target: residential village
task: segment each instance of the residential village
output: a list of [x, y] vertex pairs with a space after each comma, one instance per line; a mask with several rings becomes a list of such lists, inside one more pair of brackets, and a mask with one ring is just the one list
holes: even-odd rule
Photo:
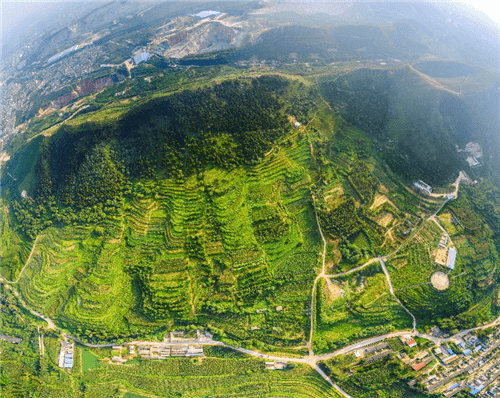
[[[195, 357], [204, 356], [203, 345], [215, 345], [218, 343], [212, 340], [212, 336], [207, 330], [203, 333], [197, 330], [196, 337], [185, 337], [183, 331], [173, 332], [168, 333], [162, 342], [142, 341], [121, 344], [112, 346], [110, 361], [115, 364], [124, 364], [131, 359], [152, 360], [166, 359], [169, 357]], [[66, 338], [62, 341], [58, 361], [59, 367], [69, 369], [73, 368], [73, 356], [75, 343]]]
[[[430, 330], [430, 335], [403, 335], [398, 338], [391, 338], [350, 351], [346, 354], [352, 357], [352, 366], [356, 366], [370, 364], [389, 356], [396, 358], [406, 366], [413, 378], [407, 383], [411, 386], [418, 386], [432, 393], [440, 393], [447, 398], [452, 397], [461, 392], [465, 392], [471, 396], [492, 397], [500, 397], [500, 326], [475, 333], [471, 332], [450, 337], [436, 326]], [[168, 333], [162, 342], [131, 342], [111, 347], [111, 358], [100, 359], [116, 365], [126, 364], [129, 360], [166, 360], [170, 357], [203, 357], [205, 345], [224, 345], [212, 339], [212, 335], [207, 331], [203, 332], [196, 330], [196, 338], [181, 331]], [[61, 344], [58, 361], [59, 367], [69, 370], [73, 367], [74, 342], [66, 338]], [[266, 370], [283, 370], [287, 368], [287, 359], [281, 360], [266, 360], [265, 365]]]
[[[472, 396], [495, 397], [500, 396], [500, 327], [495, 332], [481, 338], [474, 334], [470, 333], [462, 337], [454, 338], [448, 343], [421, 350], [415, 346], [416, 352], [412, 359], [400, 358], [417, 372], [414, 382], [420, 382], [422, 386], [430, 392], [441, 392], [446, 397], [451, 397], [462, 391], [466, 391]], [[439, 328], [434, 328], [435, 334], [440, 334]]]
[[452, 338], [447, 343], [439, 343], [440, 340], [448, 340], [438, 327], [434, 327], [431, 332], [437, 344], [433, 343], [429, 340], [409, 335], [402, 335], [399, 339], [395, 338], [373, 344], [354, 351], [353, 366], [372, 363], [390, 355], [394, 355], [406, 366], [414, 371], [413, 378], [407, 383], [412, 387], [417, 385], [431, 393], [440, 393], [445, 397], [452, 397], [461, 392], [465, 392], [470, 396], [493, 397], [500, 397], [500, 327], [486, 336], [469, 333], [463, 336]]

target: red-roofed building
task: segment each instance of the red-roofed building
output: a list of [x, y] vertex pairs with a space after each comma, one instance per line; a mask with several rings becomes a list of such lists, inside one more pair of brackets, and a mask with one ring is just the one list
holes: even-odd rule
[[458, 356], [455, 354], [454, 354], [450, 356], [446, 358], [445, 358], [442, 360], [445, 365], [446, 363], [446, 365], [458, 359]]
[[407, 341], [407, 345], [410, 347], [414, 347], [418, 345], [417, 344], [415, 340], [413, 339]]
[[412, 365], [412, 367], [415, 371], [419, 371], [420, 370], [427, 365], [426, 364], [425, 362], [420, 362], [422, 363], [419, 363]]

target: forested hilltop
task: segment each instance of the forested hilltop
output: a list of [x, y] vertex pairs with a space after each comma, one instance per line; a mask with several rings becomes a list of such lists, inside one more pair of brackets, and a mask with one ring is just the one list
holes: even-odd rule
[[[208, 329], [216, 339], [235, 346], [296, 357], [332, 352], [361, 339], [414, 328], [413, 321], [422, 333], [437, 325], [448, 334], [493, 320], [499, 312], [500, 194], [492, 166], [469, 167], [466, 151], [456, 151], [473, 139], [489, 150], [462, 122], [451, 126], [449, 116], [464, 105], [464, 98], [430, 84], [409, 67], [337, 71], [327, 65], [314, 74], [283, 72], [251, 73], [220, 66], [216, 78], [178, 84], [175, 90], [158, 90], [141, 100], [115, 100], [113, 91], [105, 92], [108, 103], [55, 127], [31, 134], [26, 142], [13, 141], [11, 158], [2, 169], [1, 274], [9, 289], [2, 289], [2, 302], [12, 310], [12, 326], [33, 317], [26, 308], [53, 320], [56, 327], [88, 343], [114, 343], [139, 339], [162, 340], [167, 331]], [[214, 360], [216, 372], [208, 375], [252, 374], [257, 384], [259, 366], [250, 360], [239, 370], [236, 356], [214, 350], [214, 358], [230, 356], [225, 365]], [[139, 371], [154, 374], [155, 391], [161, 391], [161, 372], [182, 375], [186, 368], [200, 376], [208, 369], [187, 361]], [[405, 396], [409, 387], [383, 374], [376, 387], [351, 386], [369, 397], [380, 391]], [[436, 253], [443, 234], [458, 251], [454, 270], [436, 263]], [[325, 387], [321, 378], [300, 365], [290, 371], [297, 377], [296, 396], [304, 396], [302, 382]], [[440, 291], [430, 281], [436, 270], [446, 274], [449, 285]], [[434, 186], [433, 195], [424, 194], [412, 185], [419, 178]], [[81, 396], [99, 396], [93, 380], [80, 375], [81, 386], [93, 386]], [[124, 378], [108, 364], [98, 374], [118, 381]], [[49, 380], [54, 366], [41, 361], [39, 378]], [[390, 374], [405, 379], [409, 373], [389, 361]], [[173, 379], [170, 386], [181, 395], [191, 388]], [[135, 379], [129, 382], [142, 391], [142, 382]], [[461, 169], [469, 175], [457, 180]], [[413, 389], [414, 396], [428, 396]]]

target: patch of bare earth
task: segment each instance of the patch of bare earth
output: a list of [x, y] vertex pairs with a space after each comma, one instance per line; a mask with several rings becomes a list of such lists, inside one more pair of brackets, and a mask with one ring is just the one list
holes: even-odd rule
[[395, 268], [399, 270], [404, 267], [404, 266], [408, 264], [408, 260], [406, 259], [400, 259], [398, 260], [397, 260], [393, 263], [392, 264]]
[[387, 202], [388, 203], [395, 207], [393, 204], [386, 195], [380, 194], [378, 191], [375, 196], [374, 200], [371, 206], [370, 205], [370, 210], [372, 210], [378, 207]]
[[329, 278], [325, 278], [326, 283], [324, 286], [323, 292], [325, 295], [328, 303], [330, 304], [337, 299], [342, 297], [341, 290], [342, 292], [342, 287], [340, 284], [332, 282]]
[[449, 286], [449, 280], [448, 275], [440, 271], [436, 271], [431, 277], [431, 283], [434, 288], [438, 290], [446, 290]]
[[388, 227], [393, 220], [394, 218], [393, 214], [388, 212], [384, 212], [377, 216], [376, 221], [379, 225], [385, 228]]
[[328, 252], [325, 264], [325, 274], [332, 274], [335, 267], [340, 261], [342, 256], [340, 250], [338, 249], [340, 244], [341, 238], [336, 238], [334, 239], [328, 239], [327, 241], [328, 245], [331, 245], [332, 247]]

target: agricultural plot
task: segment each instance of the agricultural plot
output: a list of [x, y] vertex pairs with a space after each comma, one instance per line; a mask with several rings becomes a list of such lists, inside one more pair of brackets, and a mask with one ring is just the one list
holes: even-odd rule
[[124, 398], [147, 398], [146, 396], [134, 393], [127, 391], [123, 397]]
[[408, 246], [402, 251], [397, 253], [397, 255], [391, 258], [387, 265], [388, 270], [395, 290], [429, 282], [430, 275], [435, 271], [429, 248], [422, 244], [416, 243], [415, 241], [407, 245]]
[[329, 342], [336, 342], [342, 344], [358, 339], [389, 332], [396, 329], [401, 330], [411, 326], [411, 320], [409, 316], [390, 294], [385, 276], [373, 265], [364, 272], [337, 279], [331, 282], [337, 285], [338, 292], [334, 292], [329, 296], [324, 286], [319, 285], [318, 293], [317, 330], [319, 338]]
[[481, 218], [468, 207], [463, 205], [464, 198], [459, 198], [457, 203], [453, 202], [448, 211], [444, 212], [440, 217], [445, 225], [450, 225], [450, 235], [457, 249], [457, 259], [455, 269], [459, 272], [465, 272], [472, 275], [481, 289], [486, 289], [494, 283], [495, 264], [498, 263], [498, 255], [492, 236], [492, 232], [490, 228], [486, 223], [482, 222]]
[[84, 348], [81, 348], [82, 371], [85, 372], [89, 370], [97, 368], [100, 366], [99, 359], [91, 352]]
[[273, 396], [294, 397], [339, 397], [337, 392], [313, 370], [306, 366], [296, 365], [283, 371], [265, 371], [263, 362], [255, 359], [227, 359], [205, 358], [202, 362], [195, 364], [189, 359], [180, 358], [176, 359], [172, 358], [165, 361], [150, 361], [124, 367], [108, 365], [104, 368], [97, 369], [90, 373], [84, 373], [81, 378], [83, 383], [87, 389], [95, 390], [98, 385], [104, 383], [112, 384], [126, 391], [133, 391], [136, 397], [142, 394], [148, 396], [169, 397], [173, 395], [181, 395], [187, 397], [198, 397], [202, 396], [219, 397], [231, 396], [252, 397], [269, 397]]
[[450, 211], [445, 210], [439, 214], [439, 220], [441, 223], [451, 236], [457, 235], [459, 232], [463, 230], [458, 223], [459, 222], [454, 221], [454, 217]]
[[443, 233], [436, 223], [432, 221], [428, 221], [422, 227], [411, 239], [402, 250], [391, 256], [387, 264], [393, 285], [396, 290], [430, 282], [430, 276], [436, 270], [434, 264], [434, 252]]
[[2, 238], [2, 243], [0, 246], [0, 256], [2, 260], [0, 262], [0, 271], [3, 276], [10, 280], [15, 280], [19, 274], [28, 257], [34, 242], [24, 241], [18, 234], [18, 233], [9, 226], [8, 207], [4, 206], [1, 210], [0, 229], [0, 235]]
[[[20, 292], [30, 307], [58, 320], [78, 334], [97, 339], [155, 330], [160, 324], [172, 324], [173, 319], [192, 319], [198, 316], [199, 322], [206, 322], [238, 339], [252, 338], [281, 348], [300, 342], [305, 336], [308, 325], [306, 314], [320, 246], [310, 194], [311, 179], [309, 175], [310, 149], [305, 137], [292, 136], [285, 146], [269, 153], [259, 164], [249, 167], [239, 167], [229, 171], [218, 168], [208, 168], [203, 174], [180, 180], [136, 181], [120, 210], [101, 221], [98, 226], [49, 227], [39, 238], [31, 259], [20, 280]], [[258, 302], [269, 311], [259, 323], [258, 330], [248, 331], [251, 326], [247, 315], [241, 315], [241, 308], [254, 312], [253, 304]], [[274, 309], [279, 306], [284, 307], [281, 312]], [[26, 247], [26, 258], [31, 247]]]

